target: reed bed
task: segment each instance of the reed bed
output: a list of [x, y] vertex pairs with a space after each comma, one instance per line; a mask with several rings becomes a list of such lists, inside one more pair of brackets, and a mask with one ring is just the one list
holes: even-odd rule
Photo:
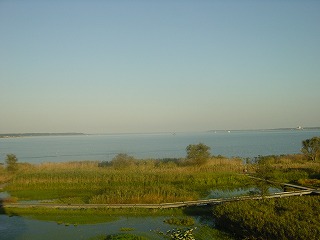
[[134, 165], [123, 169], [117, 169], [111, 166], [107, 167], [99, 167], [98, 162], [47, 163], [43, 164], [30, 166], [30, 168], [19, 171], [6, 188], [12, 195], [27, 200], [32, 200], [57, 199], [62, 202], [77, 203], [113, 204], [114, 203], [157, 203], [196, 200], [206, 195], [209, 190], [228, 187], [240, 187], [249, 181], [245, 176], [237, 174], [242, 167], [240, 160], [232, 160], [214, 159], [205, 166], [200, 167], [186, 166], [174, 166], [170, 163], [170, 167], [164, 167], [164, 165], [157, 167], [153, 164]]

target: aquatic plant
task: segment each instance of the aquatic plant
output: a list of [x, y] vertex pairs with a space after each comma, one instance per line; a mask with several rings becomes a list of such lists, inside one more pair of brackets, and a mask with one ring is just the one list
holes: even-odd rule
[[173, 240], [195, 240], [195, 238], [193, 234], [193, 232], [196, 228], [196, 227], [194, 228], [180, 229], [176, 229], [168, 230], [168, 231], [164, 233], [165, 232], [158, 231], [158, 234], [166, 237]]
[[134, 228], [126, 227], [122, 227], [121, 229], [120, 227], [120, 231], [126, 232], [127, 231], [134, 231], [135, 229]]

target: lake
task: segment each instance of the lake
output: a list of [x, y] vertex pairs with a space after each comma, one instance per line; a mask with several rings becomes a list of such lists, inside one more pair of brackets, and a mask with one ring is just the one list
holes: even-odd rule
[[20, 162], [38, 163], [45, 162], [55, 162], [91, 160], [106, 161], [110, 161], [117, 153], [125, 153], [133, 156], [137, 158], [178, 158], [186, 156], [186, 147], [190, 144], [196, 144], [201, 142], [211, 147], [211, 153], [215, 155], [222, 155], [228, 157], [238, 156], [244, 158], [252, 158], [261, 155], [295, 154], [300, 152], [302, 140], [310, 138], [314, 136], [320, 136], [320, 130], [262, 130], [260, 131], [229, 131], [191, 133], [132, 134], [96, 135], [60, 136], [52, 136], [9, 138], [4, 138], [0, 139], [0, 161], [4, 161], [6, 154], [12, 153], [16, 155]]

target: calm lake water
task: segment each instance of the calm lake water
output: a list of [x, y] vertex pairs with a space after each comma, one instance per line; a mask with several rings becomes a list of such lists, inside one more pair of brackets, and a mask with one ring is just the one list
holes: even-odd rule
[[247, 131], [215, 132], [192, 133], [134, 134], [100, 135], [60, 136], [36, 137], [31, 137], [0, 139], [0, 162], [4, 161], [6, 154], [13, 153], [17, 156], [20, 162], [38, 163], [45, 162], [58, 162], [80, 160], [96, 160], [105, 161], [111, 160], [117, 153], [126, 153], [137, 158], [158, 158], [185, 157], [186, 153], [185, 149], [190, 144], [196, 144], [201, 142], [211, 147], [212, 154], [230, 157], [235, 156], [252, 158], [261, 155], [273, 155], [299, 153], [301, 148], [301, 141], [316, 136], [320, 136], [320, 130], [300, 130], [270, 131]]

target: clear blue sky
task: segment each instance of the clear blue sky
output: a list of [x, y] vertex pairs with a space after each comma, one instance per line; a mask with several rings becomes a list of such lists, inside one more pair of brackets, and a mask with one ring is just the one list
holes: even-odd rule
[[233, 0], [210, 1], [186, 0], [126, 0], [103, 1], [96, 0], [80, 1], [0, 0], [0, 133], [27, 132], [71, 132], [102, 133], [203, 131], [213, 129], [249, 129], [306, 126], [320, 126], [320, 1], [314, 0], [297, 1], [293, 0]]

